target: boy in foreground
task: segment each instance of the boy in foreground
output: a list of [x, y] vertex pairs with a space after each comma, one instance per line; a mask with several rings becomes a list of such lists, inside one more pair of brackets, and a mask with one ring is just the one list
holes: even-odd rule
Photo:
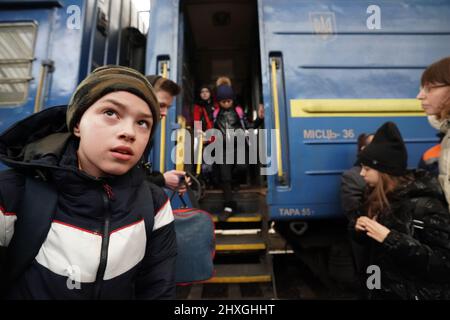
[[2, 272], [3, 291], [8, 299], [170, 299], [175, 297], [175, 285], [174, 272], [176, 252], [176, 240], [170, 203], [162, 190], [146, 181], [143, 155], [151, 139], [160, 118], [159, 106], [153, 88], [143, 75], [133, 69], [117, 66], [105, 66], [97, 69], [80, 84], [73, 95], [68, 107], [49, 108], [20, 121], [0, 136], [0, 160], [12, 169], [0, 173], [0, 245], [3, 257]]

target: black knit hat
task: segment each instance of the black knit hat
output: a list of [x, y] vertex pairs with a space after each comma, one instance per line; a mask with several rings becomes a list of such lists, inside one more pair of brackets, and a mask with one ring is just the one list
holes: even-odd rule
[[217, 87], [216, 94], [217, 101], [227, 100], [229, 99], [234, 100], [234, 93], [232, 87], [228, 85], [220, 85]]
[[407, 164], [407, 151], [400, 132], [394, 122], [386, 122], [378, 129], [371, 143], [360, 152], [358, 159], [361, 164], [377, 170], [381, 172], [396, 176], [401, 176], [406, 174]]
[[67, 109], [66, 120], [69, 131], [73, 132], [74, 127], [79, 123], [84, 112], [98, 100], [107, 94], [119, 91], [127, 91], [143, 99], [147, 104], [152, 114], [153, 122], [151, 137], [152, 137], [160, 118], [159, 104], [153, 88], [147, 79], [139, 72], [133, 69], [121, 66], [108, 65], [97, 68], [81, 82], [72, 96]]

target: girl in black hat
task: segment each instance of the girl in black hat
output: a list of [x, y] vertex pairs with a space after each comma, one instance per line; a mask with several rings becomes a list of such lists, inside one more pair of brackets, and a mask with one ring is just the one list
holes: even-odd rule
[[401, 134], [394, 123], [386, 122], [376, 133], [372, 142], [358, 156], [362, 167], [361, 175], [369, 187], [366, 202], [362, 209], [362, 214], [351, 223], [352, 235], [370, 251], [368, 266], [372, 266], [368, 271], [366, 282], [370, 299], [450, 299], [450, 215], [447, 210], [442, 190], [436, 179], [424, 171], [407, 171], [407, 152]]

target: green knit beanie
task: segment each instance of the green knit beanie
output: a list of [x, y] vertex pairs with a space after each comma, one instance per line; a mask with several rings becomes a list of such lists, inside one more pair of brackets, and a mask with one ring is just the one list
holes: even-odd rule
[[84, 112], [98, 100], [107, 94], [119, 91], [126, 91], [135, 95], [144, 100], [148, 105], [153, 117], [153, 124], [150, 137], [151, 139], [160, 119], [160, 110], [158, 101], [152, 86], [146, 78], [139, 72], [133, 69], [127, 67], [112, 65], [108, 65], [97, 68], [81, 82], [72, 96], [67, 109], [66, 122], [70, 133], [73, 132], [74, 127], [79, 123]]

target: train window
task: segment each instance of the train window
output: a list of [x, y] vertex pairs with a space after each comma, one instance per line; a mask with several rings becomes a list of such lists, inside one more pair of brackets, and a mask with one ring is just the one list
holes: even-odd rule
[[34, 47], [36, 36], [37, 26], [33, 23], [0, 23], [0, 106], [9, 106], [22, 104], [27, 100], [28, 94], [29, 83], [32, 78], [31, 73], [32, 62], [34, 59]]

